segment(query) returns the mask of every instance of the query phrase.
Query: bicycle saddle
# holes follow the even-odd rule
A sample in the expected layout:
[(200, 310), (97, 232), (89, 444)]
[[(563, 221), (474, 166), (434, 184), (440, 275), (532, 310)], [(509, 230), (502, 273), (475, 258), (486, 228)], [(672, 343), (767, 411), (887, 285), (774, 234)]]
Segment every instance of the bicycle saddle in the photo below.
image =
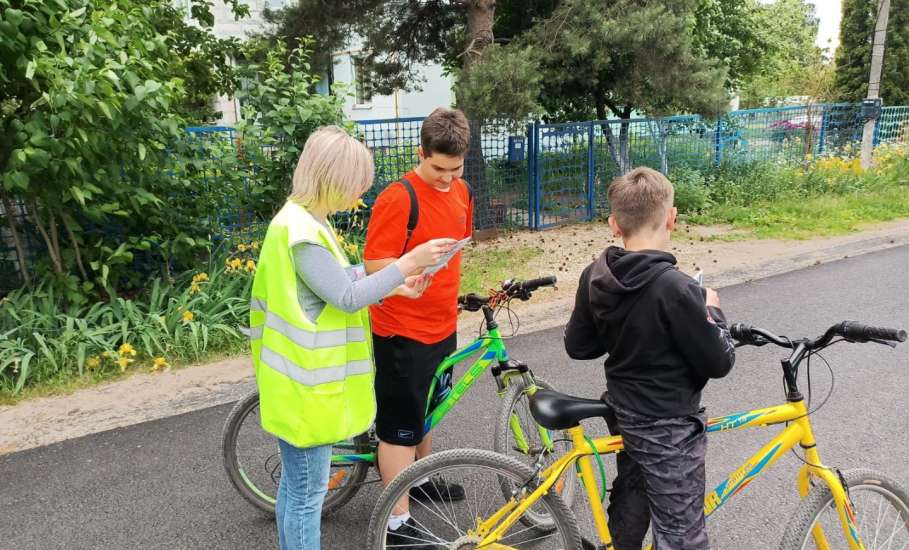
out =
[(584, 419), (594, 417), (602, 417), (610, 410), (608, 405), (600, 400), (588, 399), (566, 395), (552, 390), (539, 389), (529, 398), (531, 414), (539, 425), (547, 429), (560, 430), (576, 426)]

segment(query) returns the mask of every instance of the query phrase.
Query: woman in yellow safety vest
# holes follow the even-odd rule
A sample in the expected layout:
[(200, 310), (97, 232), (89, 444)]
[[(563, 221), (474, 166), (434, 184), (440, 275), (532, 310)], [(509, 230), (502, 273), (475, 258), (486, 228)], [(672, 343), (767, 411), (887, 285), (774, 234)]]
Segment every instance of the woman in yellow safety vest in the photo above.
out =
[(323, 127), (308, 138), (293, 175), (293, 188), (288, 200), (270, 224), (262, 246), (250, 304), (251, 347), (260, 399), (262, 428), (278, 437), (283, 468), (275, 507), (280, 550), (318, 550), (320, 546), (320, 513), (327, 487), (332, 444), (366, 431), (374, 420), (375, 406), (369, 322), (366, 306), (392, 295), (419, 298), (428, 283), (415, 273), (439, 261), (455, 240), (438, 238), (413, 249), (382, 270), (367, 276), (362, 266), (351, 266), (328, 219), (332, 213), (350, 209), (371, 185), (374, 173), (373, 160), (367, 148), (339, 127)]

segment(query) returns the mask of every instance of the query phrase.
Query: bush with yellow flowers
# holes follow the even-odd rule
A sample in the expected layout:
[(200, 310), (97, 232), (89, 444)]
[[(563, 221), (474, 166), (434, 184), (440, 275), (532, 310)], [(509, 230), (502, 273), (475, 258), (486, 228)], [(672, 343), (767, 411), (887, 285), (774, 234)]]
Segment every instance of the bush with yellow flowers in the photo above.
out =
[(0, 301), (0, 396), (14, 396), (27, 386), (79, 377), (102, 379), (139, 368), (162, 372), (175, 363), (199, 361), (213, 353), (234, 353), (248, 349), (248, 340), (239, 329), (248, 325), (250, 291), (259, 243), (253, 240), (244, 244), (245, 250), (241, 253), (239, 247), (218, 249), (196, 269), (169, 279), (157, 278), (149, 282), (146, 292), (128, 298), (115, 296), (107, 301), (85, 306), (66, 305), (51, 285), (40, 284), (29, 290), (21, 289), (11, 293)]

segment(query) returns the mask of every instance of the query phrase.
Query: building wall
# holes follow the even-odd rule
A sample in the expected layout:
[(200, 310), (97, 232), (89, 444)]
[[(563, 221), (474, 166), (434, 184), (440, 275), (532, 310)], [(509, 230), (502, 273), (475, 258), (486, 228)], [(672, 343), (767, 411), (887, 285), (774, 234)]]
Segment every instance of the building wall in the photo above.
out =
[(356, 96), (356, 83), (357, 75), (354, 61), (361, 50), (353, 49), (345, 52), (339, 52), (334, 55), (333, 82), (346, 85), (352, 96), (347, 98), (344, 109), (346, 114), (353, 120), (360, 120), (415, 117), (422, 117), (427, 115), (438, 106), (449, 106), (454, 103), (453, 82), (451, 77), (444, 75), (442, 67), (438, 64), (420, 65), (418, 69), (421, 91), (397, 91), (391, 95), (371, 97), (359, 103)]
[[(419, 66), (422, 90), (411, 92), (400, 91), (391, 95), (371, 97), (359, 104), (354, 96), (347, 98), (344, 107), (345, 114), (352, 120), (360, 120), (425, 116), (438, 106), (448, 106), (454, 103), (453, 82), (451, 78), (442, 74), (442, 67), (436, 64)], [(246, 4), (250, 7), (250, 15), (239, 21), (235, 20), (229, 7), (221, 0), (215, 0), (212, 10), (215, 18), (214, 34), (220, 37), (233, 37), (244, 39), (265, 29), (263, 14), (264, 8), (279, 9), (294, 0), (247, 0)], [(356, 89), (355, 58), (361, 52), (358, 38), (353, 38), (350, 50), (334, 54), (332, 82), (345, 84), (352, 94)], [(240, 106), (234, 98), (220, 97), (216, 101), (216, 109), (223, 113), (219, 124), (234, 125), (240, 116)], [(319, 93), (328, 93), (328, 78), (324, 78), (316, 87)], [(188, 0), (174, 0), (179, 5), (186, 5)]]

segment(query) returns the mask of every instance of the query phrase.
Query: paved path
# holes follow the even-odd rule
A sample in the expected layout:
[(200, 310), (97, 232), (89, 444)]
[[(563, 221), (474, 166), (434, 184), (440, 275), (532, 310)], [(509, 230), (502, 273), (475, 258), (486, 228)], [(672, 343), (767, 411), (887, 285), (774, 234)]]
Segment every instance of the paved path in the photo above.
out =
[[(235, 493), (223, 475), (219, 453), (220, 429), (229, 406), (224, 405), (0, 457), (0, 549), (233, 549), (276, 548), (272, 522), (252, 509)], [(909, 297), (906, 270), (909, 265), (909, 247), (899, 247), (728, 288), (720, 294), (728, 316), (792, 336), (817, 335), (830, 324), (845, 319), (909, 328)], [(841, 344), (826, 352), (836, 376), (835, 393), (814, 419), (823, 459), (832, 466), (880, 468), (909, 487), (907, 423), (905, 397), (909, 382), (909, 344), (893, 350), (879, 346)], [(794, 485), (798, 459), (788, 455), (714, 516), (710, 523), (713, 549), (751, 549), (775, 547), (797, 500)], [(703, 398), (713, 416), (781, 402), (780, 349), (742, 350), (735, 371), (726, 379), (710, 384)], [(571, 363), (562, 351), (559, 328), (520, 336), (508, 343), (513, 356), (530, 361), (537, 372), (565, 392), (595, 398), (604, 386), (599, 362)], [(498, 408), (491, 382), (478, 384), (440, 428), (436, 439), (444, 447), (491, 447), (491, 436), (487, 430)], [(324, 549), (361, 549), (365, 527), (379, 488), (375, 484), (362, 491), (347, 507), (324, 525)], [(768, 439), (772, 430), (753, 430), (719, 435), (711, 440), (708, 455), (708, 485), (716, 484)], [(820, 361), (812, 366), (816, 404), (829, 386), (829, 373)]]

